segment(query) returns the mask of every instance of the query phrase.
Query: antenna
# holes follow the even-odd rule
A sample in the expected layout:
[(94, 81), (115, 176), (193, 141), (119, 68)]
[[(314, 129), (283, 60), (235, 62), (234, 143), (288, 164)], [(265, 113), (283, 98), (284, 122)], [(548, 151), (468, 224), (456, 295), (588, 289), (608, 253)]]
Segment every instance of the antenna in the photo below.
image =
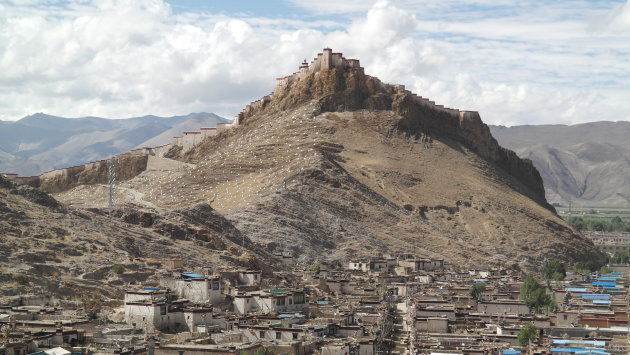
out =
[(113, 207), (115, 203), (114, 197), (116, 184), (117, 180), (117, 175), (116, 171), (117, 163), (113, 156), (107, 160), (108, 176), (108, 190), (109, 194), (108, 199), (108, 207)]

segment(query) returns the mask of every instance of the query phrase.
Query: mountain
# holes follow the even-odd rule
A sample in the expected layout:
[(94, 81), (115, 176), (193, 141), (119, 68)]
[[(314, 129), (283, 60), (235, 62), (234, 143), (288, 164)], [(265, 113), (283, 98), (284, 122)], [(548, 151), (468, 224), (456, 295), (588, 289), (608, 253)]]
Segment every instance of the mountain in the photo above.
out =
[[(588, 260), (601, 264), (605, 259), (593, 244), (566, 224), (546, 201), (541, 177), (531, 162), (500, 146), (476, 112), (448, 109), (406, 91), (402, 86), (385, 84), (376, 78), (365, 74), (357, 60), (348, 60), (325, 49), (310, 65), (304, 64), (296, 74), (279, 79), (274, 93), (248, 105), (238, 118), (238, 125), (215, 136), (210, 136), (189, 151), (172, 156), (171, 168), (149, 169), (119, 185), (116, 197), (119, 201), (163, 209), (180, 208), (199, 203), (209, 204), (243, 234), (269, 252), (289, 252), (303, 265), (322, 263), (343, 263), (353, 259), (403, 252), (437, 258), (462, 267), (483, 265), (532, 270), (549, 258), (560, 258), (570, 263)], [(104, 205), (107, 197), (101, 186), (82, 185), (54, 195), (60, 200), (75, 206)]]
[(626, 207), (630, 205), (630, 138), (630, 122), (621, 121), (617, 122), (595, 122), (568, 126), (562, 125), (516, 126), (512, 127), (490, 126), (492, 133), (501, 144), (514, 150), (521, 157), (531, 159), (543, 178), (547, 199), (551, 202), (566, 205), (570, 203), (575, 206)]
[(80, 164), (101, 159), (139, 147), (163, 145), (170, 142), (173, 136), (181, 135), (184, 130), (195, 130), (205, 126), (213, 127), (217, 124), (231, 121), (211, 113), (192, 113), (188, 115), (168, 117), (147, 116), (115, 120), (95, 117), (65, 118), (38, 113), (21, 119), (15, 122), (3, 122), (0, 126), (0, 172), (12, 172), (24, 176), (36, 175), (48, 170)]

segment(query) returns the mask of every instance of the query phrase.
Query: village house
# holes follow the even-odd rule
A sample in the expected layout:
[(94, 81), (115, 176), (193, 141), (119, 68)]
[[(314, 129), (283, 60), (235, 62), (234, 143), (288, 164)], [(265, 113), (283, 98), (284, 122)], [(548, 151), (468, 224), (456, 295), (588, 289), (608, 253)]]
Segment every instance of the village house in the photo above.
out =
[(181, 273), (179, 277), (172, 279), (161, 279), (161, 285), (175, 292), (180, 298), (183, 298), (195, 303), (204, 303), (217, 304), (221, 302), (223, 298), (222, 290), (221, 277), (217, 275), (211, 276), (205, 276), (200, 274), (190, 273)]
[(261, 291), (241, 293), (234, 296), (234, 312), (238, 314), (257, 313), (300, 311), (306, 307), (306, 304), (304, 291), (280, 289), (271, 289)]

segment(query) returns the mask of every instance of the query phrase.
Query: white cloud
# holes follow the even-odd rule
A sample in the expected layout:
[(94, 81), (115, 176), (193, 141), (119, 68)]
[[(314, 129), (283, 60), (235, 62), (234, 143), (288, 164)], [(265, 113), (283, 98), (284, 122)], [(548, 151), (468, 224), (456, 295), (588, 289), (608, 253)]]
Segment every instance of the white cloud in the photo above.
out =
[(612, 19), (610, 22), (610, 27), (609, 27), (612, 31), (621, 32), (626, 32), (626, 33), (630, 32), (630, 0), (628, 0), (625, 4), (616, 8), (612, 13)]
[[(38, 111), (65, 116), (97, 115), (107, 117), (123, 117), (148, 114), (172, 115), (196, 111), (212, 111), (225, 115), (234, 115), (246, 104), (270, 92), (275, 78), (295, 71), (303, 58), (311, 58), (326, 45), (352, 58), (360, 59), (367, 72), (391, 83), (401, 83), (423, 96), (450, 107), (479, 110), (484, 121), (497, 124), (566, 123), (594, 120), (630, 119), (630, 104), (627, 99), (630, 75), (625, 55), (630, 49), (628, 36), (620, 32), (626, 24), (629, 5), (619, 8), (609, 32), (589, 31), (592, 18), (605, 15), (611, 10), (599, 7), (591, 9), (584, 3), (573, 3), (571, 10), (554, 3), (546, 8), (532, 7), (521, 13), (503, 14), (501, 7), (485, 13), (468, 9), (470, 16), (462, 16), (461, 4), (450, 1), (426, 1), (421, 8), (414, 2), (360, 1), (347, 8), (339, 1), (299, 2), (303, 7), (356, 13), (357, 7), (363, 10), (351, 20), (327, 17), (304, 20), (284, 18), (251, 18), (212, 14), (174, 13), (163, 0), (141, 0), (71, 1), (69, 5), (51, 0), (48, 4), (37, 2), (25, 5), (17, 0), (0, 7), (0, 119), (15, 119)], [(470, 6), (497, 6), (496, 2), (476, 0), (463, 3)], [(497, 5), (511, 6), (507, 1)]]

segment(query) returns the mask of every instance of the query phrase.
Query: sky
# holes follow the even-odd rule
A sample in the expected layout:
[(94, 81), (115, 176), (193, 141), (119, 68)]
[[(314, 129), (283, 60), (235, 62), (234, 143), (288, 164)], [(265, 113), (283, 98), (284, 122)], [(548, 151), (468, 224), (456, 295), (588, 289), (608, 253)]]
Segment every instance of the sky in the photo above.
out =
[(366, 72), (388, 83), (405, 85), (408, 89), (447, 107), (479, 111), (485, 123), (505, 125), (542, 124), (568, 124), (607, 120), (630, 120), (630, 0), (559, 1), (529, 0), (377, 0), (271, 0), (267, 1), (163, 0), (0, 0), (0, 120), (15, 120), (37, 112), (67, 117), (99, 116), (109, 118), (124, 118), (151, 114), (165, 116), (210, 111), (232, 119), (245, 105), (273, 91), (275, 78), (295, 72), (303, 59), (311, 59), (326, 46), (360, 61)]

